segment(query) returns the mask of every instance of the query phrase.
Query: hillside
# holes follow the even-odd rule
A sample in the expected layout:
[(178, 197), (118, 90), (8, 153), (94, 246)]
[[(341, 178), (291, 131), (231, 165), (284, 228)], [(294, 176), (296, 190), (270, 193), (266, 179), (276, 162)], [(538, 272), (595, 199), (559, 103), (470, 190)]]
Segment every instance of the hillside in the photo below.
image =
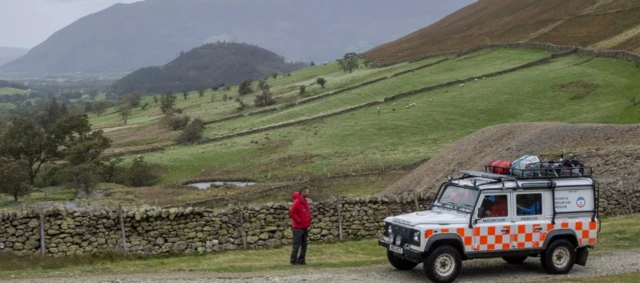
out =
[(10, 62), (19, 58), (28, 52), (28, 49), (21, 48), (7, 47), (0, 47), (0, 66), (1, 66), (6, 63)]
[(367, 52), (365, 56), (377, 62), (386, 63), (425, 55), (492, 43), (524, 41), (551, 43), (565, 45), (576, 45), (598, 49), (621, 49), (640, 52), (640, 1), (630, 0), (528, 0), (514, 1), (492, 0), (479, 0), (433, 24), (394, 41), (379, 46)]
[(526, 154), (538, 155), (543, 159), (557, 159), (564, 149), (566, 158), (583, 160), (588, 166), (592, 166), (599, 182), (604, 186), (618, 186), (621, 181), (640, 180), (638, 172), (640, 168), (640, 143), (640, 125), (573, 124), (555, 123), (516, 123), (491, 126), (480, 130), (462, 139), (436, 155), (417, 169), (383, 191), (383, 194), (418, 191), (435, 192), (448, 176), (459, 177), (459, 170), (476, 170), (483, 171), (486, 163), (493, 159), (514, 160)]
[(397, 38), (434, 21), (473, 1), (429, 1), (415, 0), (381, 1), (372, 6), (368, 0), (341, 1), (337, 0), (314, 1), (282, 0), (278, 1), (228, 0), (149, 0), (128, 4), (119, 4), (85, 17), (58, 31), (42, 43), (32, 49), (23, 57), (0, 68), (1, 73), (109, 73), (130, 72), (141, 67), (163, 65), (183, 52), (206, 43), (221, 41), (244, 42), (257, 45), (281, 54), (291, 61), (312, 60), (318, 62), (331, 61), (348, 52), (362, 52), (380, 44)]
[(300, 63), (294, 64), (285, 62), (284, 58), (270, 51), (256, 46), (236, 43), (217, 43), (203, 45), (181, 55), (166, 65), (159, 67), (148, 67), (140, 69), (115, 82), (111, 87), (112, 92), (119, 94), (129, 93), (137, 90), (147, 93), (163, 93), (169, 91), (178, 92), (196, 89), (202, 86), (206, 88), (222, 83), (227, 84), (237, 84), (247, 78), (259, 79), (270, 76), (275, 73), (284, 74), (306, 66)]

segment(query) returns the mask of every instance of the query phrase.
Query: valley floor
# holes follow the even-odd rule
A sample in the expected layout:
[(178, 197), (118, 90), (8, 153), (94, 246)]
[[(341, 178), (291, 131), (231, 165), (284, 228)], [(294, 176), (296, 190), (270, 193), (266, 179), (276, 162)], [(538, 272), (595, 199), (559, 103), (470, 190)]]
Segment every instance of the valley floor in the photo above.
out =
[[(313, 268), (313, 266), (292, 268), (286, 270), (243, 273), (217, 273), (191, 272), (180, 270), (173, 272), (165, 272), (149, 274), (132, 274), (87, 276), (77, 273), (67, 274), (72, 277), (19, 280), (9, 282), (302, 282), (400, 282), (404, 283), (413, 282), (425, 282), (426, 278), (420, 265), (411, 271), (405, 272), (396, 270), (388, 264), (360, 267), (336, 269)], [(544, 282), (549, 281), (572, 282), (638, 282), (640, 278), (640, 249), (627, 250), (601, 253), (590, 256), (586, 267), (576, 265), (568, 275), (551, 276), (544, 272), (537, 258), (530, 258), (521, 265), (508, 264), (499, 259), (468, 261), (463, 263), (462, 271), (456, 282)]]

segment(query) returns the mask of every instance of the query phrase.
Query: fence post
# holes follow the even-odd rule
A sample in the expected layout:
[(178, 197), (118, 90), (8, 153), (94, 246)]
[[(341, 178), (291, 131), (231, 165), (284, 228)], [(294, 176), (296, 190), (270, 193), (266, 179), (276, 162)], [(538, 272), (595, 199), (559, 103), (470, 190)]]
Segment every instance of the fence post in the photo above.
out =
[(420, 211), (419, 204), (418, 196), (417, 192), (414, 192), (414, 198), (416, 209), (416, 211)]
[(339, 238), (341, 242), (343, 239), (342, 219), (341, 210), (341, 203), (339, 198), (338, 200), (337, 207), (339, 227)]
[(44, 224), (45, 226), (44, 215), (41, 209), (39, 212), (40, 236), (40, 253), (41, 255), (45, 255), (46, 246), (45, 245), (45, 232), (44, 234), (45, 229)]
[(124, 224), (124, 220), (123, 213), (122, 205), (123, 204), (119, 203), (119, 209), (118, 207), (119, 217), (120, 226), (122, 241), (122, 245), (125, 253), (128, 254), (128, 249), (126, 240), (126, 236)]
[(239, 219), (241, 235), (243, 247), (244, 248), (246, 249), (247, 245), (246, 240), (246, 232), (244, 226), (243, 211), (241, 205), (240, 207), (240, 203), (238, 203), (239, 213)]

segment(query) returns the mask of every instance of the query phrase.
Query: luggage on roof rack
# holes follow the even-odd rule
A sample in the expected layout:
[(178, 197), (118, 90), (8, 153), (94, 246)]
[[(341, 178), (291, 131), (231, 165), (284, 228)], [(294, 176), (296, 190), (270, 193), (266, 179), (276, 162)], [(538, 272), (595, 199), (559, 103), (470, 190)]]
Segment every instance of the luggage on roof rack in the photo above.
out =
[[(506, 169), (502, 172), (509, 172), (509, 174), (502, 174), (505, 175), (512, 176), (518, 179), (535, 179), (560, 178), (591, 177), (593, 174), (593, 168), (584, 165), (584, 163), (576, 160), (567, 160), (560, 162), (551, 161), (543, 162), (529, 162), (520, 166), (516, 169), (512, 168), (508, 171)], [(495, 173), (497, 171), (495, 163), (490, 163), (485, 166), (485, 173)]]

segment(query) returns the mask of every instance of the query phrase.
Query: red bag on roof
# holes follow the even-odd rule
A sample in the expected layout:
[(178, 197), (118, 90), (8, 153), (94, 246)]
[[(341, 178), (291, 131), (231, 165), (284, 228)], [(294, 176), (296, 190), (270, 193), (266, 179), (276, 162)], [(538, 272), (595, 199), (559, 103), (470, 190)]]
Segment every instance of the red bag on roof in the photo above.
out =
[(500, 160), (491, 160), (488, 164), (488, 170), (493, 173), (498, 174), (506, 175), (510, 174), (510, 169), (512, 164), (510, 161)]

